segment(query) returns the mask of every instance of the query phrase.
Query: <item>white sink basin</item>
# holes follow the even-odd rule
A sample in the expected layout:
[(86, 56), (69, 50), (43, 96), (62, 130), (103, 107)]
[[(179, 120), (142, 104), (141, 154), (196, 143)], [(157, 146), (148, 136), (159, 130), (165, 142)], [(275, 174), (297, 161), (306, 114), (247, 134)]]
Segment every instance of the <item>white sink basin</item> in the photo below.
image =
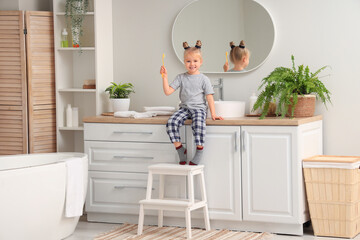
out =
[[(244, 117), (245, 115), (245, 102), (243, 101), (215, 101), (215, 109), (217, 116), (220, 116), (224, 118), (231, 118)], [(209, 109), (208, 112), (208, 118), (211, 118), (211, 115)]]

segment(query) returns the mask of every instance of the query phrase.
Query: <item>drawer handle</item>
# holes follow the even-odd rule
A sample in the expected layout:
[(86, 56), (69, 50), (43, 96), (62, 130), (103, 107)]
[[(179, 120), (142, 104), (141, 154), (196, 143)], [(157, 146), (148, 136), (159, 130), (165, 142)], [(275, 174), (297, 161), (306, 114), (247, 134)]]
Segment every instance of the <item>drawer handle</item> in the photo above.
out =
[(154, 133), (152, 132), (134, 132), (120, 131), (115, 131), (112, 133), (123, 134), (149, 134), (150, 135)]
[[(136, 186), (114, 186), (114, 189), (119, 189), (120, 190), (125, 188), (129, 188), (142, 189), (146, 190), (147, 188), (148, 187)], [(155, 190), (155, 188), (152, 188), (152, 190)]]
[(114, 158), (118, 158), (123, 159), (127, 158), (138, 159), (154, 159), (154, 157), (144, 157), (138, 156), (140, 157), (134, 156), (114, 156)]

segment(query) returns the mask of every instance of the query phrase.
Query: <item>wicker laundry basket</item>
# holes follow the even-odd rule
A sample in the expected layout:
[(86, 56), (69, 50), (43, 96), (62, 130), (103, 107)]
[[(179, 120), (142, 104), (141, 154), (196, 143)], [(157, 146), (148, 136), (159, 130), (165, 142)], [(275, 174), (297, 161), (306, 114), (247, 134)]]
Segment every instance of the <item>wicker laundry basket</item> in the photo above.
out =
[(360, 164), (360, 157), (344, 156), (332, 156), (320, 155), (303, 160), (303, 166), (306, 189), (307, 198), (309, 206), (310, 215), (312, 222), (315, 236), (326, 236), (352, 238), (356, 236), (360, 231), (360, 172), (359, 168)]

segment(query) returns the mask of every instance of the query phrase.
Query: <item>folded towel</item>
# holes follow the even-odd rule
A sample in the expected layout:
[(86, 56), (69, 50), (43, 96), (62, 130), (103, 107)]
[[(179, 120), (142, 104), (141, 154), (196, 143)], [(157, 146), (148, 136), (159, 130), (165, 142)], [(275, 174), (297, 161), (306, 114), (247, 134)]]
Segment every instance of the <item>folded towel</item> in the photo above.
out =
[(146, 118), (153, 117), (157, 115), (156, 113), (146, 112), (142, 112), (144, 113), (136, 113), (134, 116), (134, 118)]
[(120, 117), (127, 118), (132, 117), (138, 112), (132, 111), (118, 111), (114, 113), (114, 117)]
[(119, 111), (114, 113), (114, 117), (132, 118), (147, 118), (156, 116), (156, 113), (149, 112), (145, 112), (127, 111)]
[(67, 217), (72, 217), (81, 216), (83, 213), (83, 208), (85, 196), (84, 185), (84, 172), (83, 159), (74, 157), (66, 160), (67, 172), (66, 200), (66, 204), (65, 215)]
[(175, 111), (175, 107), (167, 106), (158, 106), (156, 107), (144, 107), (144, 110), (147, 111)]
[(167, 115), (171, 115), (176, 111), (147, 111), (147, 113), (154, 113), (159, 116)]

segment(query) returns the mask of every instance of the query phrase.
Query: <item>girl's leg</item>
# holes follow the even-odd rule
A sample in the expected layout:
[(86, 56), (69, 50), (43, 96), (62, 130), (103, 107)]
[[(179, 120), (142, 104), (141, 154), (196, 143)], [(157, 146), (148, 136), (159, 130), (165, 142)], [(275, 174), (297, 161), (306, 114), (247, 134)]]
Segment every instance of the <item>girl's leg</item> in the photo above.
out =
[(192, 128), (193, 134), (195, 138), (195, 144), (197, 145), (197, 149), (194, 158), (190, 161), (189, 165), (197, 165), (201, 161), (203, 153), (203, 148), (205, 140), (206, 130), (206, 110), (196, 109), (195, 110), (191, 110)]
[(169, 135), (171, 141), (174, 145), (179, 155), (179, 160), (180, 158), (179, 164), (183, 165), (186, 164), (186, 158), (187, 160), (186, 153), (186, 149), (182, 146), (181, 142), (180, 133), (180, 127), (183, 126), (185, 120), (188, 119), (189, 115), (187, 111), (186, 110), (181, 108), (170, 117), (168, 121), (166, 126), (168, 135)]

